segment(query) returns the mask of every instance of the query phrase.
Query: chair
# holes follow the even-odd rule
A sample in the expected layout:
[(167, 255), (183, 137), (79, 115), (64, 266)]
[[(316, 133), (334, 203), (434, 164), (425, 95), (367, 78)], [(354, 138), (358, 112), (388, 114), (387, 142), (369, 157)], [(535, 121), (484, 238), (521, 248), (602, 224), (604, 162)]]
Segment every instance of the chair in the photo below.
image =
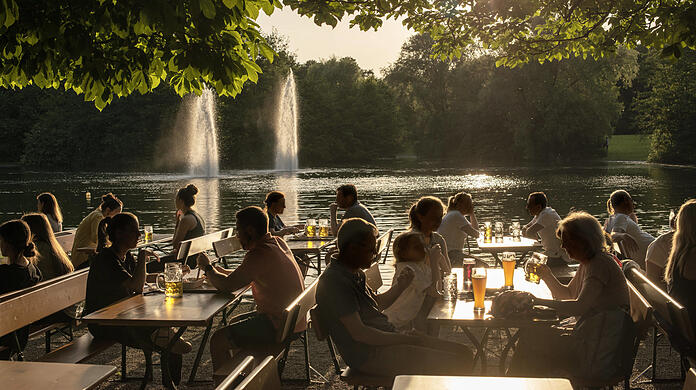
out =
[(696, 370), (693, 368), (691, 368), (686, 375), (685, 381), (684, 383), (683, 390), (696, 390)]
[(624, 389), (630, 389), (630, 379), (632, 372), (633, 363), (642, 339), (644, 338), (649, 328), (653, 326), (654, 322), (653, 317), (653, 309), (649, 302), (645, 299), (631, 282), (627, 281), (629, 292), (629, 296), (631, 316), (635, 326), (636, 334), (630, 369), (625, 373), (624, 384)]
[(383, 265), (387, 261), (394, 230), (390, 229), (378, 238), (378, 252), (375, 257), (375, 261), (379, 262), (381, 257), (381, 262)]
[(232, 236), (216, 241), (212, 242), (212, 246), (216, 256), (220, 262), (222, 261), (224, 267), (228, 268), (226, 257), (232, 254), (241, 250), (242, 248), (241, 244), (239, 240), (236, 236)]
[(383, 282), (379, 268), (379, 263), (375, 261), (369, 269), (365, 271), (366, 283), (373, 291), (377, 292), (382, 286)]
[(280, 379), (276, 360), (271, 356), (267, 356), (234, 390), (277, 390), (281, 388)]
[(248, 356), (216, 387), (216, 390), (231, 390), (236, 388), (252, 370), (253, 368), (254, 359), (253, 356)]

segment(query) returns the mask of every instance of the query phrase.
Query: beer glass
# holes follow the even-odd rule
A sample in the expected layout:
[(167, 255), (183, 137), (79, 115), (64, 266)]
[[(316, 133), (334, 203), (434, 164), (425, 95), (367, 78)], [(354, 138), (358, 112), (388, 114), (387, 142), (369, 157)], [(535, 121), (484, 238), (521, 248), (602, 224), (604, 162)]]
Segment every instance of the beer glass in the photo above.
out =
[(305, 226), (305, 232), (307, 237), (313, 237), (317, 234), (316, 227), (317, 223), (316, 219), (310, 218), (311, 219), (307, 219)]
[(157, 284), (158, 288), (162, 288), (159, 280), (163, 281), (165, 293), (165, 297), (172, 298), (182, 297), (183, 293), (183, 277), (182, 264), (178, 263), (166, 263), (164, 273), (158, 274), (157, 277)]
[(521, 227), (519, 222), (512, 222), (511, 224), (510, 231), (513, 241), (517, 241), (517, 242), (521, 241)]
[(547, 263), (547, 256), (540, 253), (534, 252), (530, 259), (526, 262), (524, 267), (525, 273), (525, 278), (527, 281), (539, 284), (541, 279), (538, 271), (539, 266)]
[(485, 222), (484, 225), (484, 242), (487, 243), (491, 243), (492, 241), (492, 235), (493, 231), (492, 230), (492, 226), (491, 222)]
[(504, 226), (503, 222), (495, 222), (495, 240), (498, 244), (503, 242), (504, 232)]
[(458, 297), (457, 275), (454, 273), (450, 273), (449, 275), (445, 276), (444, 281), (444, 299), (447, 301), (456, 301)]
[(474, 311), (484, 311), (485, 309), (484, 300), (485, 302), (485, 297), (487, 274), (486, 268), (479, 267), (481, 268), (474, 268), (472, 272), (472, 280), (474, 300)]
[(153, 227), (150, 225), (146, 225), (143, 227), (144, 231), (144, 242), (151, 242), (153, 239)]
[(329, 228), (329, 224), (327, 219), (319, 219), (318, 224), (319, 228), (318, 232), (319, 232), (318, 236), (321, 237), (328, 237)]
[(515, 252), (503, 252), (501, 261), (504, 273), (504, 284), (503, 289), (513, 289), (514, 270), (516, 265)]
[(462, 261), (463, 273), (463, 291), (468, 292), (472, 291), (472, 278), (471, 280), (473, 268), (476, 266), (476, 262), (474, 258), (465, 257)]

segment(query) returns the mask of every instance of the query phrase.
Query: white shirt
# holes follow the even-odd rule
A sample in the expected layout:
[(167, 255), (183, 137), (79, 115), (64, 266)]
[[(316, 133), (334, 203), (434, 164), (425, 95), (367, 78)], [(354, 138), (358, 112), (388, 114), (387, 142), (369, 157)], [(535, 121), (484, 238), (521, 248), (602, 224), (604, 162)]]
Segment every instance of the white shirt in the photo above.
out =
[(431, 270), (425, 260), (418, 262), (399, 262), (395, 263), (395, 272), (393, 277), (394, 281), (404, 269), (409, 268), (414, 272), (414, 276), (413, 280), (410, 284), (399, 296), (392, 305), (382, 312), (388, 317), (389, 322), (393, 324), (396, 328), (410, 327), (410, 323), (417, 315), (423, 303), (426, 294), (425, 290), (431, 285), (432, 281)]
[(539, 236), (546, 255), (553, 258), (563, 258), (566, 262), (570, 262), (567, 254), (561, 247), (560, 241), (556, 235), (556, 231), (560, 220), (561, 219), (557, 212), (551, 207), (546, 207), (530, 222), (529, 226), (539, 225), (543, 228), (537, 232)]
[(661, 235), (648, 245), (646, 253), (646, 263), (649, 262), (656, 265), (661, 268), (665, 268), (671, 251), (674, 231), (669, 232)]
[(455, 250), (461, 250), (465, 247), (467, 235), (466, 231), (473, 229), (467, 218), (458, 210), (453, 210), (448, 212), (443, 218), (441, 223), (437, 231), (444, 239), (447, 245), (448, 251)]
[(638, 247), (638, 251), (635, 253), (623, 253), (624, 256), (635, 261), (644, 269), (647, 249), (650, 243), (652, 243), (655, 239), (653, 236), (643, 231), (628, 215), (620, 213), (616, 213), (608, 218), (605, 224), (605, 231), (608, 233), (618, 232), (627, 233), (636, 243)]

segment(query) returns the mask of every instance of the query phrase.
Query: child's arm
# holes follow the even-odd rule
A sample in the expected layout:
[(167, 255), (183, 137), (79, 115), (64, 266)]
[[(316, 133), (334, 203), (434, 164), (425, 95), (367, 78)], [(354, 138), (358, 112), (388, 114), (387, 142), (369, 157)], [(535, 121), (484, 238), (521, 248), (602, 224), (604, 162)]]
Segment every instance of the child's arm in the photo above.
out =
[(442, 256), (440, 249), (440, 246), (436, 244), (432, 246), (429, 250), (428, 255), (428, 260), (430, 264), (431, 274), (431, 284), (426, 290), (427, 294), (431, 296), (438, 296), (438, 283), (441, 282), (440, 259)]

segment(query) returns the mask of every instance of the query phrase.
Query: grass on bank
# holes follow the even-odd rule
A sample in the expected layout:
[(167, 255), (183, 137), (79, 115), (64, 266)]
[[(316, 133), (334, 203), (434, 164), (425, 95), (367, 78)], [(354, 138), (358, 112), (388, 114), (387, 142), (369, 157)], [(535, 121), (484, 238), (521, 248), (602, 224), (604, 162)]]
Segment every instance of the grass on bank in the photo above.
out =
[(648, 137), (641, 135), (613, 135), (609, 140), (607, 159), (614, 161), (646, 161), (649, 153), (650, 141)]

